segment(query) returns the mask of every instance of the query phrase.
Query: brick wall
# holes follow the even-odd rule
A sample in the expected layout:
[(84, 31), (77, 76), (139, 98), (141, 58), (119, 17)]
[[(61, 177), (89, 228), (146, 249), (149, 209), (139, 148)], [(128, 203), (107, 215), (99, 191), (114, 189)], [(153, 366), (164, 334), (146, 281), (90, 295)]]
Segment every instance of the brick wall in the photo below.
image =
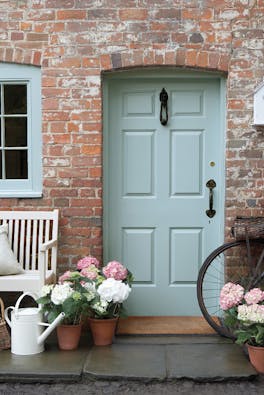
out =
[(43, 137), (44, 195), (42, 199), (0, 199), (0, 208), (47, 208), (56, 207), (60, 209), (60, 271), (66, 269), (80, 257), (90, 253), (100, 258), (102, 253), (102, 131), (101, 71), (114, 70), (122, 67), (174, 65), (180, 67), (226, 72), (228, 78), (227, 91), (226, 176), (226, 226), (227, 234), (232, 219), (236, 214), (263, 215), (264, 202), (263, 195), (263, 128), (252, 127), (253, 117), (252, 110), (254, 89), (263, 80), (264, 68), (263, 62), (264, 32), (264, 0), (73, 0), (0, 0), (0, 61), (41, 66), (42, 72)]

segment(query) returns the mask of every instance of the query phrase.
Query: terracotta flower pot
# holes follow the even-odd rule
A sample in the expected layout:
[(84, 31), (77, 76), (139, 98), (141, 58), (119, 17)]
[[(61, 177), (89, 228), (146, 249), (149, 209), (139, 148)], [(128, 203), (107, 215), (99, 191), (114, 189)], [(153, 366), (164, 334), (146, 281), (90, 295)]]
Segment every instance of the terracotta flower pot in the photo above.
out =
[(264, 347), (258, 347), (247, 344), (248, 351), (249, 355), (250, 362), (259, 373), (264, 373)]
[(82, 325), (80, 324), (76, 325), (60, 325), (56, 328), (57, 332), (58, 345), (61, 350), (73, 350), (78, 348), (79, 343), (81, 334), (81, 331)]
[(88, 320), (90, 329), (92, 334), (94, 344), (98, 346), (101, 346), (108, 345), (112, 344), (115, 333), (118, 318), (106, 319), (97, 319), (89, 318)]

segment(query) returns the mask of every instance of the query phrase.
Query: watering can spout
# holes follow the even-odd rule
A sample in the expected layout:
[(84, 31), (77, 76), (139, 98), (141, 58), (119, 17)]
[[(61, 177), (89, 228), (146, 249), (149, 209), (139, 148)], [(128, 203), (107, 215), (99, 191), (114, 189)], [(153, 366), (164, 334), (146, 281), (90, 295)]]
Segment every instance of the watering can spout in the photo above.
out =
[[(59, 324), (63, 319), (65, 315), (65, 313), (61, 312), (52, 323), (48, 325), (47, 329), (39, 336), (37, 340), (37, 344), (40, 345), (44, 342), (49, 335), (55, 328), (55, 327), (59, 325)], [(42, 324), (41, 322), (40, 325)]]

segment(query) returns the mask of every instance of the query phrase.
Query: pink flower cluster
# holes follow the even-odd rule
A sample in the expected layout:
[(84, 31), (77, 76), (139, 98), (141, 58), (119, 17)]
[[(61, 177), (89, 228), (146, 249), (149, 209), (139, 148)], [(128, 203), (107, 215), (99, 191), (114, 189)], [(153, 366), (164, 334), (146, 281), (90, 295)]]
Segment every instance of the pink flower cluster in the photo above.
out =
[(263, 291), (259, 288), (255, 288), (253, 289), (252, 289), (248, 292), (245, 294), (244, 298), (245, 300), (248, 305), (256, 304), (260, 302), (264, 301), (264, 291)]
[(96, 258), (91, 256), (88, 256), (81, 259), (77, 262), (77, 268), (80, 270), (87, 268), (91, 265), (93, 265), (97, 268), (101, 267), (99, 262)]
[(113, 278), (116, 280), (124, 280), (127, 276), (128, 272), (126, 268), (120, 263), (117, 261), (110, 261), (103, 269), (103, 274), (104, 274), (106, 278)]
[(244, 288), (238, 284), (235, 284), (230, 282), (225, 284), (220, 293), (220, 306), (223, 310), (227, 310), (233, 307), (238, 305), (242, 300), (244, 296)]
[(63, 284), (64, 282), (65, 281), (69, 279), (70, 277), (71, 272), (68, 270), (59, 277), (58, 282), (59, 284)]
[(95, 280), (97, 278), (99, 270), (98, 269), (94, 264), (92, 264), (87, 267), (83, 268), (80, 273), (81, 273), (81, 275), (90, 279), (91, 280)]

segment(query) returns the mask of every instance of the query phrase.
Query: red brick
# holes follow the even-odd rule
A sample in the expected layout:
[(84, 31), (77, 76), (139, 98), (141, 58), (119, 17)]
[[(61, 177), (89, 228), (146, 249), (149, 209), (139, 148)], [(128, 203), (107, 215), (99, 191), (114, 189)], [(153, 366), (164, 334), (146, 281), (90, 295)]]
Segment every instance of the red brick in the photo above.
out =
[(34, 33), (27, 33), (26, 35), (26, 39), (29, 41), (39, 41), (37, 42), (44, 41), (48, 41), (49, 37), (48, 34)]
[(186, 65), (190, 66), (194, 66), (197, 65), (197, 51), (193, 50), (188, 50), (186, 53)]
[(186, 59), (186, 51), (183, 49), (178, 49), (176, 55), (176, 63), (178, 66), (182, 66), (185, 65)]
[(11, 39), (12, 41), (23, 40), (24, 38), (24, 33), (22, 32), (12, 32), (11, 35)]
[(209, 68), (217, 69), (219, 63), (220, 55), (218, 53), (212, 52), (214, 53), (209, 53), (209, 57), (208, 62)]
[(205, 68), (207, 68), (209, 64), (208, 57), (208, 53), (206, 52), (201, 52), (198, 54), (197, 65), (197, 66)]
[(56, 14), (58, 20), (72, 20), (76, 19), (78, 20), (82, 20), (87, 18), (87, 12), (84, 10), (58, 10)]
[(228, 109), (232, 109), (234, 110), (238, 109), (240, 110), (244, 109), (246, 104), (244, 100), (230, 99), (229, 98), (228, 105)]
[(33, 53), (32, 64), (35, 65), (36, 65), (36, 66), (41, 64), (41, 52), (35, 52)]
[(110, 55), (101, 55), (100, 58), (100, 65), (102, 70), (107, 70), (112, 68), (112, 64)]
[(130, 20), (128, 21), (135, 20), (143, 20), (147, 19), (148, 12), (147, 9), (140, 9), (136, 8), (134, 9), (123, 9), (119, 11), (119, 16), (121, 20)]

